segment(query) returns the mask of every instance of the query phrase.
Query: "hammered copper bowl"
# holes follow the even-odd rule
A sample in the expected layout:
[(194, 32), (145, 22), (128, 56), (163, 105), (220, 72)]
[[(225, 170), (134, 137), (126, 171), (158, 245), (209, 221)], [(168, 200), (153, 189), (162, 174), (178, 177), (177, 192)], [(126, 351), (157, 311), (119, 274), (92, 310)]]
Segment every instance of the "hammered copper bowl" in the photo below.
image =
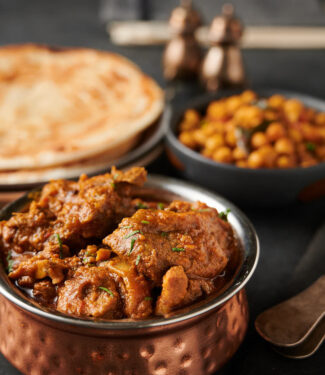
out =
[[(1, 266), (0, 289), (0, 349), (7, 359), (25, 375), (76, 375), (198, 375), (213, 374), (234, 354), (244, 337), (248, 322), (248, 307), (244, 286), (253, 274), (259, 255), (259, 243), (254, 229), (244, 214), (224, 198), (195, 186), (169, 178), (152, 176), (146, 185), (147, 192), (160, 198), (177, 196), (189, 201), (200, 200), (219, 210), (230, 208), (229, 220), (235, 231), (242, 248), (242, 259), (232, 279), (220, 294), (203, 301), (168, 318), (156, 318), (144, 321), (133, 321), (127, 320), (108, 322), (100, 322), (78, 319), (42, 309), (29, 300), (9, 281), (3, 268)], [(0, 214), (2, 220), (11, 216), (12, 212), (21, 210), (27, 203), (29, 197), (25, 196), (3, 209)]]

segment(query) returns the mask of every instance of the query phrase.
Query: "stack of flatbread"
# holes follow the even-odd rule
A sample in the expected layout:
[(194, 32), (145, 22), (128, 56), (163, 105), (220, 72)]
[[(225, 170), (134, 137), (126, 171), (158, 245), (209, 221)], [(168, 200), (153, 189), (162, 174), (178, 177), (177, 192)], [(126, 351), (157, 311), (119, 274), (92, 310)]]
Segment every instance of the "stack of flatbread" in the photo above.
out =
[(57, 178), (67, 178), (103, 169), (109, 162), (122, 156), (135, 146), (142, 132), (157, 120), (163, 110), (163, 93), (157, 84), (130, 61), (117, 54), (89, 49), (56, 49), (43, 46), (27, 44), (0, 48), (0, 185), (32, 183)]

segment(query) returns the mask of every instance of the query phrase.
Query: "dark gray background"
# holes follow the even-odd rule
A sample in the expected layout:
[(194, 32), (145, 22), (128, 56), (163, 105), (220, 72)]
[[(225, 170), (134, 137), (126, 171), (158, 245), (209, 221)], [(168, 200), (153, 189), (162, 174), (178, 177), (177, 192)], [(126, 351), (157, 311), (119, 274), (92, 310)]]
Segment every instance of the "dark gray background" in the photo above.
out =
[[(245, 23), (251, 25), (325, 25), (325, 0), (233, 0), (228, 2), (233, 3), (238, 14)], [(55, 16), (62, 20), (69, 19), (65, 17), (70, 17), (76, 22), (81, 20), (86, 21), (87, 25), (92, 21), (88, 15), (97, 17), (99, 6), (105, 3), (110, 9), (114, 9), (118, 3), (123, 10), (120, 14), (122, 18), (131, 17), (136, 18), (138, 11), (133, 11), (142, 0), (57, 0), (53, 1), (41, 0), (0, 0), (7, 14), (13, 17), (15, 23), (17, 13), (26, 15), (26, 25), (30, 16), (35, 21), (39, 17), (39, 22), (33, 22), (36, 27), (41, 25), (41, 17), (45, 22), (48, 16)], [(180, 2), (176, 0), (147, 0), (152, 19), (166, 19), (170, 13), (171, 9)], [(222, 4), (228, 1), (208, 0), (193, 0), (193, 4), (198, 8), (206, 21), (208, 22), (221, 10)], [(64, 29), (67, 30), (67, 24), (64, 22), (56, 25), (61, 26), (65, 25)], [(110, 18), (117, 18), (114, 14)]]
[[(296, 361), (282, 358), (271, 350), (256, 333), (252, 325), (257, 314), (282, 299), (285, 295), (286, 285), (296, 265), (306, 248), (317, 228), (325, 218), (325, 200), (306, 205), (298, 203), (289, 207), (264, 210), (244, 209), (256, 228), (261, 242), (261, 258), (256, 272), (248, 287), (248, 294), (251, 310), (251, 326), (244, 344), (234, 358), (220, 373), (226, 375), (272, 375), (320, 375), (325, 373), (325, 345), (310, 359)], [(35, 42), (72, 46), (86, 46), (116, 51), (132, 59), (147, 73), (164, 85), (160, 67), (162, 49), (158, 47), (117, 47), (110, 44), (104, 25), (99, 22), (99, 2), (94, 0), (58, 0), (54, 1), (36, 0), (0, 0), (0, 44)], [(291, 89), (325, 98), (325, 51), (278, 51), (274, 50), (260, 51), (251, 50), (243, 52), (249, 78), (253, 86), (259, 86)], [(236, 0), (238, 13), (245, 22), (250, 24), (313, 25), (325, 25), (325, 16), (323, 2), (315, 0), (290, 0), (285, 1), (277, 0)], [(152, 2), (155, 18), (165, 18), (177, 1), (162, 1), (156, 0)], [(204, 11), (207, 19), (219, 11), (222, 2), (214, 1), (196, 1), (197, 6)], [(157, 173), (174, 174), (164, 155), (150, 167), (150, 171)], [(19, 374), (0, 354), (0, 375), (15, 375)]]

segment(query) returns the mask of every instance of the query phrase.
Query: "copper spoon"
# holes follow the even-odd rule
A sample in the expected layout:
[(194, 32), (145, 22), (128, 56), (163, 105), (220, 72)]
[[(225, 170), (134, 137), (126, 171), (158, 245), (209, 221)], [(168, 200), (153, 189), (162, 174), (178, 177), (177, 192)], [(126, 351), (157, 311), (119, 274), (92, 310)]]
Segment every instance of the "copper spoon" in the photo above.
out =
[(296, 346), (302, 343), (318, 324), (325, 314), (325, 276), (322, 276), (309, 287), (297, 295), (265, 311), (256, 318), (255, 325), (257, 332), (267, 341), (276, 346), (285, 347)]
[(325, 315), (323, 317), (316, 327), (312, 330), (302, 343), (298, 345), (294, 346), (281, 347), (277, 346), (273, 346), (273, 349), (283, 356), (290, 358), (298, 359), (302, 359), (307, 358), (314, 354), (319, 348), (325, 339)]

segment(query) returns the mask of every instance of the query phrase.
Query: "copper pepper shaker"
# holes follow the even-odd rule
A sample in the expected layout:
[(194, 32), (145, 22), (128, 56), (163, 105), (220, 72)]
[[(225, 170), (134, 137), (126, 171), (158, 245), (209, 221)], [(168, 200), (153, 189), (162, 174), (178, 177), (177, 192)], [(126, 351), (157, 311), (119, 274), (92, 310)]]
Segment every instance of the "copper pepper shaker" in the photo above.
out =
[(240, 21), (234, 15), (234, 7), (230, 4), (224, 4), (222, 11), (222, 15), (218, 16), (212, 21), (209, 32), (209, 39), (211, 46), (206, 55), (203, 61), (200, 74), (201, 81), (208, 91), (214, 91), (226, 88), (239, 88), (244, 87), (246, 83), (245, 74), (241, 51), (238, 45), (243, 32), (243, 27)]
[(195, 31), (201, 24), (201, 18), (199, 14), (192, 6), (191, 1), (185, 1), (183, 0), (180, 6), (174, 9), (172, 12), (169, 22), (173, 35), (171, 39), (166, 46), (163, 56), (163, 70), (164, 76), (167, 80), (171, 81), (179, 79), (187, 79), (195, 77), (199, 71), (202, 58), (201, 48), (195, 37)]

